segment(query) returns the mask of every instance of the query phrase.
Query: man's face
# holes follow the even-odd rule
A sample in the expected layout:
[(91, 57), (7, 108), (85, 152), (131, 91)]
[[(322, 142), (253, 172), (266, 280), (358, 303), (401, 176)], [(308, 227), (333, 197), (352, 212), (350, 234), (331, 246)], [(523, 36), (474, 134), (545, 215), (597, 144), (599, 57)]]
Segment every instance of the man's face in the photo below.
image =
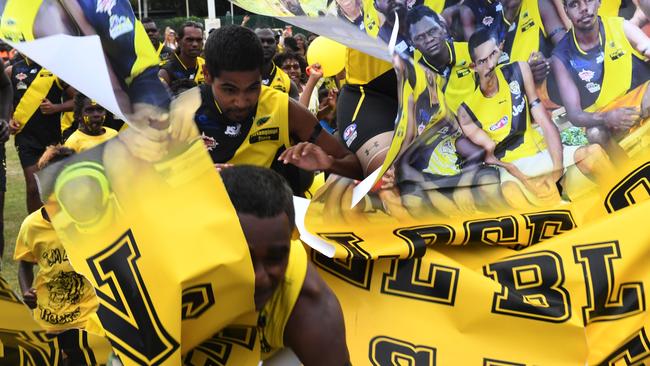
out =
[(103, 124), (105, 120), (106, 114), (106, 110), (102, 107), (93, 101), (86, 100), (82, 109), (82, 121), (84, 128), (87, 132), (93, 133), (95, 134), (101, 132)]
[(375, 9), (381, 13), (389, 19), (393, 19), (393, 15), (396, 11), (400, 20), (404, 19), (407, 13), (407, 9), (406, 0), (375, 0)]
[(282, 213), (272, 218), (261, 218), (248, 214), (239, 214), (239, 219), (248, 244), (255, 273), (255, 292), (254, 297), (256, 310), (261, 310), (277, 288), (284, 278), (288, 262), (292, 227), (286, 214)]
[(576, 29), (585, 30), (593, 29), (597, 22), (597, 17), (600, 1), (596, 0), (567, 0), (565, 3), (565, 8), (567, 15)]
[(182, 54), (194, 58), (200, 56), (203, 48), (203, 31), (199, 28), (189, 26), (184, 28), (184, 36), (181, 40), (181, 44), (180, 45)]
[(204, 72), (206, 83), (211, 84), (212, 89), (215, 99), (219, 106), (224, 116), (231, 121), (236, 122), (242, 122), (255, 113), (261, 89), (261, 70), (245, 71), (221, 71), (219, 75), (213, 77), (206, 66), (204, 66)]
[(489, 40), (478, 46), (474, 51), (474, 55), (473, 60), (474, 70), (478, 73), (480, 80), (485, 80), (493, 77), (501, 52), (495, 40), (490, 38)]
[(275, 55), (277, 51), (277, 45), (274, 33), (269, 29), (257, 29), (255, 32), (262, 45), (265, 64), (271, 61)]
[(441, 53), (444, 48), (444, 44), (446, 36), (446, 30), (437, 23), (430, 17), (424, 17), (417, 22), (411, 25), (409, 30), (412, 42), (419, 51), (430, 57), (434, 57)]
[(303, 15), (305, 14), (300, 4), (299, 0), (280, 0), (280, 1), (285, 8), (290, 12), (295, 15)]
[(143, 23), (144, 28), (149, 38), (154, 46), (159, 44), (158, 43), (160, 42), (159, 37), (159, 32), (155, 23), (153, 22), (149, 22), (147, 23)]

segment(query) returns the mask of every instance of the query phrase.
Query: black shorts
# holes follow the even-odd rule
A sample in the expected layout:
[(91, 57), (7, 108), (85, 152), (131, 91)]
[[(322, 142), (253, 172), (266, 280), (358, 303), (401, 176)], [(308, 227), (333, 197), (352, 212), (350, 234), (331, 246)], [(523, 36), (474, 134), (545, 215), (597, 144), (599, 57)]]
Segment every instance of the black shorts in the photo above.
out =
[(23, 169), (36, 165), (41, 156), (45, 152), (45, 148), (36, 148), (29, 145), (22, 145), (16, 144), (16, 150), (17, 150), (20, 162)]
[(337, 120), (338, 130), (341, 138), (349, 150), (356, 153), (362, 145), (375, 136), (395, 129), (395, 122), (398, 110), (397, 91), (397, 82), (394, 70), (390, 70), (366, 85), (344, 85), (338, 98), (337, 111)]

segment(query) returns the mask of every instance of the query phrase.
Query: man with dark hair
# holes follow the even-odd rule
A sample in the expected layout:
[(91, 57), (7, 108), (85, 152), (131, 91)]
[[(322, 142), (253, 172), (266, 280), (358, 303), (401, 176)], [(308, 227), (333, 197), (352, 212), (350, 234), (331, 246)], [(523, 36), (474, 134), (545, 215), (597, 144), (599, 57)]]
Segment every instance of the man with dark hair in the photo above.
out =
[(153, 19), (146, 17), (141, 20), (144, 28), (149, 38), (161, 61), (161, 62), (165, 62), (174, 51), (170, 48), (164, 45), (164, 44), (160, 39), (159, 31), (156, 24)]
[[(359, 161), (329, 134), (323, 133), (315, 117), (304, 107), (284, 93), (262, 85), (261, 73), (264, 63), (264, 52), (257, 36), (249, 29), (235, 25), (228, 25), (212, 33), (208, 39), (205, 49), (206, 63), (204, 70), (206, 77), (206, 84), (185, 93), (176, 100), (179, 105), (198, 106), (198, 110), (186, 107), (180, 119), (186, 128), (188, 121), (195, 121), (215, 164), (249, 164), (283, 170), (288, 163), (309, 171), (320, 170), (350, 177), (361, 177)], [(172, 130), (172, 134), (183, 140), (187, 129), (182, 128), (178, 131)]]
[[(497, 67), (501, 52), (495, 35), (490, 32), (477, 32), (469, 39), (469, 50), (473, 61), (472, 66), (479, 78), (479, 86), (470, 97), (466, 99), (459, 109), (458, 114), (459, 121), (464, 133), (472, 142), (485, 150), (484, 163), (499, 166), (503, 195), (508, 203), (516, 208), (555, 202), (561, 199), (556, 185), (563, 176), (565, 169), (575, 164), (584, 175), (606, 173), (612, 169), (604, 150), (597, 145), (582, 146), (563, 146), (557, 129), (537, 96), (531, 70), (527, 63), (519, 62)], [(542, 135), (532, 126), (533, 120), (541, 127)]]
[(198, 85), (204, 83), (203, 65), (206, 61), (200, 56), (203, 49), (203, 26), (199, 23), (192, 21), (188, 21), (181, 26), (179, 30), (179, 45), (177, 49), (169, 58), (159, 71), (159, 77), (168, 85), (179, 79), (187, 79), (195, 81)]
[[(440, 108), (448, 107), (452, 114), (455, 114), (463, 99), (475, 90), (475, 83), (470, 66), (471, 60), (466, 42), (456, 42), (450, 37), (449, 32), (442, 17), (425, 5), (419, 5), (408, 11), (407, 22), (409, 29), (409, 36), (412, 43), (416, 48), (415, 58), (422, 66), (435, 72), (438, 76), (435, 84), (438, 90), (438, 98), (445, 97), (446, 104)], [(441, 117), (447, 114), (441, 113)], [(423, 78), (419, 77), (418, 82)]]
[(262, 45), (264, 63), (262, 69), (262, 83), (264, 85), (288, 94), (292, 98), (298, 101), (299, 95), (297, 86), (291, 80), (287, 74), (275, 64), (273, 60), (277, 52), (277, 43), (274, 32), (268, 28), (256, 28), (255, 33)]
[[(16, 135), (14, 140), (26, 182), (26, 202), (28, 213), (35, 212), (41, 205), (34, 173), (38, 170), (36, 164), (48, 145), (60, 144), (61, 138), (61, 112), (72, 111), (73, 105), (74, 89), (64, 83), (51, 72), (26, 57), (7, 69), (13, 83), (14, 111), (10, 124), (12, 132)], [(68, 95), (69, 99), (62, 103), (63, 92)]]
[(292, 193), (283, 178), (272, 170), (250, 166), (237, 166), (222, 171), (221, 176), (231, 201), (238, 215), (242, 229), (248, 243), (255, 272), (255, 305), (259, 315), (258, 325), (262, 344), (262, 350), (265, 354), (283, 347), (290, 347), (304, 365), (349, 365), (349, 355), (346, 343), (345, 327), (342, 310), (335, 296), (309, 261), (302, 243), (291, 239), (294, 228), (294, 213)]
[(624, 157), (624, 152), (615, 141), (624, 135), (642, 119), (650, 116), (650, 95), (648, 91), (650, 75), (650, 66), (648, 62), (650, 55), (650, 40), (637, 26), (621, 18), (598, 17), (599, 0), (566, 0), (564, 3), (566, 12), (573, 25), (571, 30), (562, 40), (553, 53), (552, 64), (562, 102), (566, 108), (568, 119), (576, 126), (586, 128), (589, 141), (605, 147), (615, 158)]
[(406, 56), (412, 56), (414, 49), (407, 38), (407, 30), (406, 17), (408, 9), (406, 0), (374, 0), (374, 4), (375, 8), (379, 13), (383, 14), (385, 18), (384, 22), (380, 28), (377, 37), (386, 42), (390, 40), (394, 26), (396, 22), (396, 16), (399, 21), (399, 28), (395, 47), (395, 51), (400, 54)]

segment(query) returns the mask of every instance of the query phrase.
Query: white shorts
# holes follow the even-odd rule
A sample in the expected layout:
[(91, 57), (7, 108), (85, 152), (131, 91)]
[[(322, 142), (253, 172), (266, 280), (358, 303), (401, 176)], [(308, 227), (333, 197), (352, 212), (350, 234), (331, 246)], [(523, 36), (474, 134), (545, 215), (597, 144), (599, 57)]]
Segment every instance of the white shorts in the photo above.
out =
[[(553, 162), (548, 148), (532, 156), (522, 158), (511, 162), (514, 165), (524, 174), (529, 177), (535, 177), (551, 173), (553, 170)], [(515, 182), (521, 189), (528, 200), (534, 204), (539, 202), (535, 194), (527, 189), (521, 181), (509, 173), (506, 169), (499, 167), (500, 176), (500, 180), (502, 184), (506, 182)], [(569, 146), (563, 145), (563, 174), (570, 167), (576, 164), (575, 157), (575, 152), (582, 146)]]

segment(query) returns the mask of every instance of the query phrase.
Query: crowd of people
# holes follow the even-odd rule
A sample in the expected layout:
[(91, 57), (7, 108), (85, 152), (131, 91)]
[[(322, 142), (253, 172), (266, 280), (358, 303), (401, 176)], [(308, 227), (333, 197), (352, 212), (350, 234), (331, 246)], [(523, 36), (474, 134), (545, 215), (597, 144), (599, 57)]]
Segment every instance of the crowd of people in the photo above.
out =
[[(477, 209), (518, 209), (570, 199), (566, 172), (570, 168), (595, 181), (632, 156), (628, 138), (644, 129), (643, 121), (650, 115), (650, 39), (642, 28), (648, 21), (650, 1), (630, 6), (628, 20), (604, 12), (599, 0), (498, 0), (431, 1), (375, 0), (371, 6), (364, 1), (328, 1), (325, 9), (303, 9), (299, 1), (280, 1), (288, 13), (342, 17), (367, 33), (388, 43), (398, 23), (395, 66), (351, 48), (346, 51), (346, 66), (338, 75), (324, 79), (320, 64), (309, 65), (305, 59), (313, 37), (265, 27), (226, 26), (206, 33), (201, 23), (187, 21), (176, 32), (167, 28), (162, 39), (154, 19), (136, 19), (127, 0), (117, 0), (110, 11), (128, 17), (131, 26), (112, 30), (108, 13), (80, 1), (78, 7), (61, 10), (62, 30), (79, 23), (79, 34), (100, 33), (111, 68), (117, 99), (132, 128), (25, 55), (7, 51), (0, 75), (0, 139), (4, 161), (4, 144), (12, 133), (26, 182), (27, 217), (20, 230), (14, 255), (19, 264), (19, 280), (23, 297), (45, 329), (53, 333), (84, 327), (98, 306), (86, 279), (76, 277), (42, 204), (34, 174), (47, 165), (96, 146), (117, 136), (131, 149), (134, 135), (148, 139), (147, 131), (168, 131), (170, 102), (199, 106), (178, 118), (195, 123), (207, 151), (221, 174), (238, 215), (253, 258), (256, 278), (255, 301), (264, 321), (260, 322), (264, 351), (289, 346), (306, 365), (341, 365), (349, 362), (342, 311), (331, 291), (307, 261), (303, 248), (291, 242), (294, 215), (290, 195), (313, 195), (315, 174), (334, 174), (360, 181), (384, 164), (400, 118), (408, 121), (401, 152), (393, 169), (385, 175), (378, 190), (393, 192), (406, 214), (416, 217), (434, 213), (449, 216), (474, 213)], [(2, 36), (17, 42), (51, 35), (38, 16), (18, 29), (34, 29), (30, 35), (3, 28)], [(579, 145), (567, 142), (551, 115), (562, 115), (565, 123), (584, 137)], [(63, 347), (70, 364), (80, 364), (74, 350)], [(0, 1), (3, 19), (17, 7), (4, 7), (8, 1)], [(3, 164), (0, 191), (6, 191), (6, 172)], [(138, 157), (156, 161), (139, 147)], [(151, 45), (133, 41), (148, 36)], [(41, 268), (34, 279), (33, 264)], [(178, 129), (172, 128), (172, 138), (178, 138)]]

